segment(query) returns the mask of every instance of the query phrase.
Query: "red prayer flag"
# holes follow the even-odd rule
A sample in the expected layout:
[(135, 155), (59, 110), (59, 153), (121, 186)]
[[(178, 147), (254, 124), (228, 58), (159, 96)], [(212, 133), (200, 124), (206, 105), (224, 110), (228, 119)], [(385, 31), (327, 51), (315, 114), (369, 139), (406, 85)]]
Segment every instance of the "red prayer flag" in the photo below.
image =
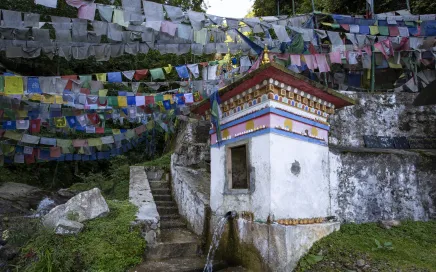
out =
[(94, 131), (98, 134), (104, 134), (104, 128), (102, 127), (96, 127), (96, 131)]
[[(35, 158), (34, 154), (25, 154), (24, 156), (25, 162), (26, 164), (30, 164), (35, 163)], [(37, 150), (33, 150), (35, 151)], [(34, 153), (36, 152), (32, 152)]]
[(50, 147), (50, 157), (55, 158), (59, 158), (61, 155), (61, 147)]
[(39, 119), (33, 119), (35, 120), (30, 120), (30, 126), (29, 130), (31, 134), (38, 133), (40, 132), (41, 120)]
[(90, 90), (87, 88), (81, 88), (80, 91), (80, 93), (90, 95)]
[(100, 120), (97, 113), (93, 113), (91, 114), (87, 114), (87, 116), (91, 123), (95, 125), (98, 124)]
[(134, 75), (134, 79), (139, 81), (140, 80), (145, 77), (148, 73), (148, 69), (144, 69), (142, 70), (136, 70)]
[(145, 105), (147, 105), (154, 104), (154, 96), (145, 96)]
[(62, 79), (68, 79), (68, 82), (65, 88), (66, 90), (70, 90), (72, 89), (72, 85), (73, 81), (71, 80), (77, 80), (78, 78), (78, 76), (76, 75), (68, 75), (64, 76), (61, 76)]

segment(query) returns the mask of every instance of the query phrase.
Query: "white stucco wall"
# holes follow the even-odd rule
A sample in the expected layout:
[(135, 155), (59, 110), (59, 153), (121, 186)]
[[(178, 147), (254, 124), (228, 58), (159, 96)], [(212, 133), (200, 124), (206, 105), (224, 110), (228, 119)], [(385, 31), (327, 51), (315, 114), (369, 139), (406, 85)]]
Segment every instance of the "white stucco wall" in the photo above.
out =
[(303, 141), (292, 139), (281, 135), (271, 134), (270, 139), (271, 183), (271, 211), (274, 215), (275, 219), (284, 218), (301, 218), (324, 217), (330, 215), (329, 179), (328, 154), (329, 154), (328, 147)]
[[(328, 164), (328, 147), (293, 139), (271, 133), (264, 135), (252, 137), (248, 141), (249, 154), (251, 166), (250, 175), (252, 191), (246, 194), (233, 194), (225, 190), (226, 182), (225, 171), (225, 154), (226, 146), (216, 147), (211, 148), (211, 206), (212, 212), (218, 215), (222, 215), (231, 210), (239, 212), (246, 211), (253, 212), (256, 220), (266, 221), (269, 215), (276, 219), (283, 218), (301, 218), (322, 217), (330, 215), (329, 179)], [(293, 165), (300, 170), (293, 170)]]
[(254, 137), (248, 140), (249, 158), (251, 163), (250, 178), (254, 186), (252, 193), (244, 194), (239, 194), (225, 193), (226, 180), (225, 173), (225, 154), (226, 146), (216, 147), (211, 148), (211, 199), (210, 203), (212, 212), (217, 215), (223, 215), (229, 211), (235, 211), (239, 212), (246, 211), (254, 212), (256, 218), (263, 220), (267, 219), (270, 212), (270, 166), (269, 162), (270, 146), (270, 135), (268, 134)]

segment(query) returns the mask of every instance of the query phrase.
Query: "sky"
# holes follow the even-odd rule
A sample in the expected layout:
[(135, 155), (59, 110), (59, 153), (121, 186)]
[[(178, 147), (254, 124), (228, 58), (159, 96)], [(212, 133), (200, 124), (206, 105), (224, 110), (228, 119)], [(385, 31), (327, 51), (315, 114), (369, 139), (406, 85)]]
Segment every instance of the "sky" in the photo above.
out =
[(207, 14), (215, 15), (224, 17), (237, 18), (242, 18), (247, 15), (249, 11), (253, 4), (252, 0), (207, 0), (209, 4), (210, 8), (207, 9)]

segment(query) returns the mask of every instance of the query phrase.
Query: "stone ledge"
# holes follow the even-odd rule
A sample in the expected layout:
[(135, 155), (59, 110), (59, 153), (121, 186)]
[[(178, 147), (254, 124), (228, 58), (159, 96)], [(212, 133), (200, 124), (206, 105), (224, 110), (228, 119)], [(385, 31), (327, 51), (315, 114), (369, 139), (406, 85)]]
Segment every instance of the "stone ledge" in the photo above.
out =
[(142, 235), (149, 245), (155, 244), (157, 235), (160, 227), (160, 217), (151, 191), (150, 186), (144, 166), (131, 166), (130, 169), (129, 196), (129, 201), (138, 208), (134, 225), (140, 225), (142, 230)]

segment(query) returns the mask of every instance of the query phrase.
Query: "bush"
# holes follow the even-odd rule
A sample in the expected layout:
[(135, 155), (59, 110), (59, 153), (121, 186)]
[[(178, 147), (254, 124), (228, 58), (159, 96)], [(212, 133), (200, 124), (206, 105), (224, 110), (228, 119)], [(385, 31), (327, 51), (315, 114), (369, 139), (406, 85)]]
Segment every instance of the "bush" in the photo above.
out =
[(109, 200), (108, 203), (110, 210), (109, 216), (92, 220), (85, 223), (85, 229), (76, 236), (60, 236), (53, 234), (53, 232), (42, 227), (23, 249), (20, 259), (20, 271), (38, 272), (43, 271), (61, 271), (65, 272), (72, 271), (125, 271), (129, 268), (141, 262), (145, 246), (145, 241), (141, 236), (139, 228), (132, 227), (131, 223), (135, 218), (136, 208), (127, 201), (113, 201)]

